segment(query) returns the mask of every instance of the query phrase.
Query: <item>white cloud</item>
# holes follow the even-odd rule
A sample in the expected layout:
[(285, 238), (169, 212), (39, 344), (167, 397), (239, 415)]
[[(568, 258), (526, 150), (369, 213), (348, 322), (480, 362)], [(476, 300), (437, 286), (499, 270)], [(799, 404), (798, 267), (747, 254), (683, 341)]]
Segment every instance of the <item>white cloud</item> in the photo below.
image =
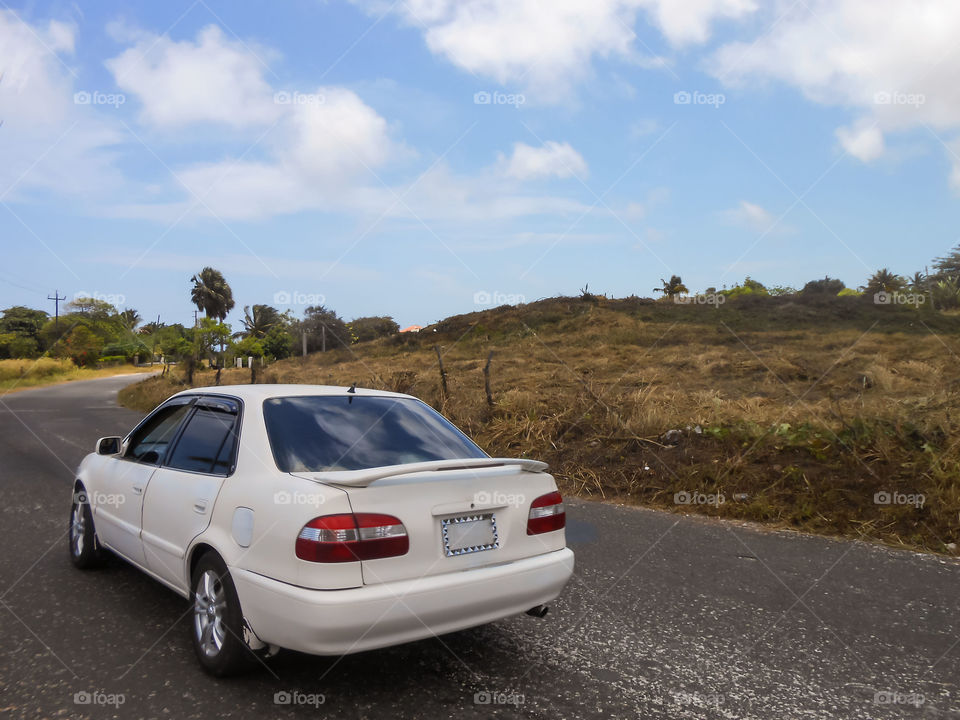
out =
[(864, 162), (869, 162), (878, 158), (884, 153), (884, 140), (882, 131), (873, 123), (862, 121), (852, 127), (842, 127), (837, 129), (836, 135), (843, 149), (849, 154)]
[(645, 0), (642, 4), (646, 7), (658, 27), (671, 43), (679, 46), (706, 42), (710, 36), (711, 24), (719, 19), (738, 19), (755, 11), (758, 7), (755, 0), (684, 0), (680, 3), (676, 0)]
[(736, 207), (723, 212), (722, 217), (726, 223), (746, 228), (759, 233), (775, 232), (784, 233), (791, 232), (795, 229), (783, 224), (776, 215), (759, 205), (744, 200)]
[(542, 101), (556, 102), (567, 98), (572, 87), (590, 74), (592, 61), (603, 58), (621, 58), (649, 67), (663, 67), (664, 58), (643, 58), (647, 51), (636, 48), (634, 27), (640, 10), (646, 10), (650, 18), (674, 45), (704, 42), (709, 36), (710, 25), (719, 18), (738, 18), (754, 10), (753, 0), (633, 0), (550, 0), (414, 0), (388, 5), (379, 0), (355, 0), (377, 15), (391, 10), (422, 31), (428, 48), (460, 68), (478, 76), (492, 77), (502, 84), (520, 84)]
[(22, 199), (34, 191), (52, 191), (75, 196), (86, 196), (121, 184), (120, 174), (114, 169), (111, 148), (125, 139), (110, 116), (116, 109), (111, 106), (78, 105), (74, 102), (75, 80), (67, 62), (74, 47), (74, 28), (57, 20), (30, 26), (10, 11), (0, 10), (0, 120), (3, 124), (0, 134), (0, 197), (7, 201)]
[[(725, 81), (742, 84), (749, 80), (768, 79), (792, 85), (814, 102), (855, 109), (858, 118), (852, 128), (841, 129), (836, 133), (845, 149), (866, 162), (880, 156), (884, 150), (883, 134), (926, 125), (938, 131), (955, 132), (960, 126), (960, 53), (956, 53), (956, 32), (960, 24), (960, 4), (949, 0), (917, 0), (907, 3), (896, 0), (816, 0), (796, 5), (780, 19), (770, 33), (754, 42), (735, 42), (722, 47), (711, 60), (711, 72)], [(867, 129), (875, 121), (878, 129)]]
[(521, 180), (525, 180), (548, 177), (566, 178), (574, 176), (584, 178), (587, 174), (587, 165), (585, 160), (570, 144), (547, 141), (540, 147), (535, 147), (518, 142), (514, 144), (512, 155), (505, 162), (504, 173), (509, 177)]
[[(255, 55), (247, 45), (227, 39), (219, 27), (212, 25), (201, 30), (195, 41), (176, 42), (165, 36), (142, 35), (137, 43), (106, 63), (118, 87), (137, 98), (142, 105), (141, 120), (147, 124), (164, 128), (177, 128), (196, 123), (211, 123), (236, 127), (269, 124), (280, 115), (281, 109), (274, 101), (273, 90), (263, 77), (264, 67), (259, 57), (270, 54), (260, 49)], [(114, 28), (113, 32), (129, 38), (131, 31)]]

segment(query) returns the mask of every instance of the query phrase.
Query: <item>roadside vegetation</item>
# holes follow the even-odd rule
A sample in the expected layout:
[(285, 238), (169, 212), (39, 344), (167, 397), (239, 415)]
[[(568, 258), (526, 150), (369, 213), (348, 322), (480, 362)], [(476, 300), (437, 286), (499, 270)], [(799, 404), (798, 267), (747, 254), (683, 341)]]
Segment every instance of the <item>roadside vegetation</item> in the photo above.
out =
[[(952, 312), (868, 304), (853, 296), (763, 296), (734, 298), (718, 307), (641, 299), (559, 298), (453, 317), (427, 329), (271, 364), (258, 381), (362, 386), (413, 393), (442, 411), (493, 455), (524, 455), (548, 461), (565, 494), (762, 522), (814, 532), (864, 538), (944, 553), (954, 552), (960, 523), (960, 415), (960, 319)], [(123, 404), (145, 411), (184, 386), (178, 373), (131, 386), (120, 395)], [(249, 383), (247, 371), (227, 370), (222, 383)], [(214, 384), (212, 371), (196, 375), (194, 384)], [(490, 357), (488, 402), (484, 370)]]
[(242, 328), (235, 333), (225, 321), (234, 299), (222, 274), (208, 267), (192, 278), (191, 299), (205, 316), (192, 328), (144, 325), (136, 333), (141, 342), (177, 365), (121, 392), (121, 403), (145, 412), (184, 387), (253, 382), (351, 385), (412, 393), (442, 411), (493, 455), (537, 457), (548, 462), (566, 494), (754, 521), (953, 554), (960, 530), (960, 250), (935, 262), (934, 271), (904, 277), (882, 268), (856, 290), (829, 276), (808, 282), (802, 288), (768, 287), (749, 277), (734, 286), (691, 294), (678, 275), (661, 281), (657, 298), (611, 298), (583, 289), (578, 297), (560, 297), (450, 317), (415, 333), (399, 333), (391, 317), (362, 318), (346, 323), (330, 308), (309, 305), (300, 319), (267, 305), (244, 306)]

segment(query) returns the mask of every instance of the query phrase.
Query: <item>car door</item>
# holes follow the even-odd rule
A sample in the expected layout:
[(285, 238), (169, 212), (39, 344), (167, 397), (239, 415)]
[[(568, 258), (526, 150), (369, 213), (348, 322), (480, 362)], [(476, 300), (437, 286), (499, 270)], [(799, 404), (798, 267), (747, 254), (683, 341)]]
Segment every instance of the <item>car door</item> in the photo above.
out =
[(141, 537), (142, 505), (144, 494), (153, 475), (163, 460), (170, 444), (188, 414), (195, 397), (173, 398), (158, 408), (135, 428), (126, 441), (120, 454), (106, 459), (100, 485), (107, 502), (93, 504), (98, 537), (103, 544), (135, 563), (145, 565)]
[(207, 528), (218, 492), (226, 477), (233, 472), (237, 447), (240, 413), (239, 401), (224, 397), (206, 396), (198, 399), (173, 447), (151, 480), (144, 497), (142, 538), (147, 567), (158, 576), (179, 589), (186, 591), (185, 553), (192, 540)]

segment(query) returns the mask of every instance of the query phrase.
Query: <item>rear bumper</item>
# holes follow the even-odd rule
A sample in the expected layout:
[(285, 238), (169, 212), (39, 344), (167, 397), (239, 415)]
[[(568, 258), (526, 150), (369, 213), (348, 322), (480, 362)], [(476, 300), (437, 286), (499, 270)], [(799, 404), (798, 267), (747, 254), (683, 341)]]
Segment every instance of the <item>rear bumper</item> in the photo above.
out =
[(266, 643), (316, 655), (342, 655), (404, 643), (484, 624), (521, 613), (534, 606), (555, 600), (573, 573), (574, 555), (570, 549), (565, 549), (497, 566), (467, 570), (413, 580), (342, 590), (312, 590), (294, 586), (237, 568), (230, 568), (245, 618), (256, 635)]

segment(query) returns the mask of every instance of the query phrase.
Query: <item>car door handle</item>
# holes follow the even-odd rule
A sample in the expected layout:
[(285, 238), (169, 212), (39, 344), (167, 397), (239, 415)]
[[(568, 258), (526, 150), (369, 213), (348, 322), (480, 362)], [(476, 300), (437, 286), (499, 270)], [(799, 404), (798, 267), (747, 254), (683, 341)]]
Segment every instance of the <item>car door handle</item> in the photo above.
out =
[(194, 511), (200, 514), (205, 514), (207, 507), (207, 502), (204, 498), (200, 500), (196, 500), (193, 505)]
[(139, 495), (143, 493), (143, 487), (134, 485), (133, 487), (132, 485), (132, 489), (134, 493)]

